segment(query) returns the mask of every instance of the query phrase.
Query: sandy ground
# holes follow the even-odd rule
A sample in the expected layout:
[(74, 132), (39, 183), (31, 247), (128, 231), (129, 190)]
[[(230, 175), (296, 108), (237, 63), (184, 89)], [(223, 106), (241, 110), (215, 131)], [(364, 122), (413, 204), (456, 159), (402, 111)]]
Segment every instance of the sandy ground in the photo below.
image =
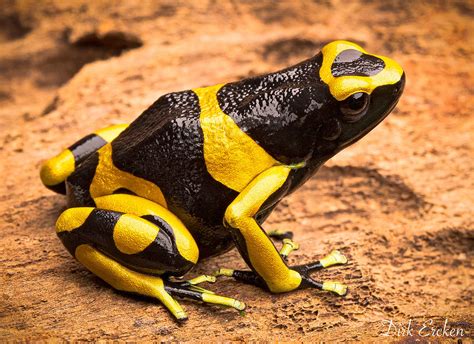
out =
[[(371, 1), (233, 2), (201, 1), (193, 3), (132, 1), (113, 7), (112, 2), (20, 1), (3, 0), (0, 9), (0, 204), (2, 211), (0, 245), (0, 340), (67, 339), (175, 340), (180, 341), (236, 340), (351, 341), (378, 342), (457, 341), (446, 337), (423, 337), (418, 331), (425, 321), (439, 329), (447, 318), (449, 327), (463, 329), (462, 343), (472, 341), (474, 316), (473, 293), (474, 267), (473, 103), (474, 3), (466, 1), (437, 2)], [(337, 156), (297, 192), (283, 202), (267, 222), (266, 229), (292, 229), (302, 248), (291, 256), (291, 263), (312, 262), (337, 247), (350, 258), (350, 264), (316, 274), (314, 278), (342, 280), (351, 287), (345, 299), (310, 289), (276, 296), (251, 286), (224, 279), (208, 288), (241, 299), (249, 305), (245, 313), (182, 300), (191, 318), (185, 325), (178, 325), (158, 302), (115, 292), (71, 258), (54, 234), (54, 221), (65, 206), (65, 199), (42, 187), (38, 175), (40, 163), (92, 130), (114, 123), (129, 122), (163, 93), (239, 79), (251, 75), (273, 71), (315, 54), (325, 42), (335, 39), (351, 39), (363, 45), (368, 51), (387, 55), (402, 63), (407, 75), (407, 87), (397, 109), (366, 138)], [(201, 263), (191, 275), (213, 272), (218, 266), (245, 267), (236, 250)], [(389, 320), (406, 326), (412, 319), (412, 334), (393, 331), (385, 338)]]

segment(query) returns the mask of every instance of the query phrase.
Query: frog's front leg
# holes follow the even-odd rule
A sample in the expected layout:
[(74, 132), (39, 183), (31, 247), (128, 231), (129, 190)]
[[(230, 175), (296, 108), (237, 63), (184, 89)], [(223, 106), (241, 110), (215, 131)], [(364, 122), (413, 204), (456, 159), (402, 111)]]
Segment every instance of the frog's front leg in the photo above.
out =
[(332, 291), (344, 296), (347, 287), (337, 282), (316, 282), (309, 276), (310, 272), (323, 266), (320, 262), (326, 263), (329, 259), (318, 261), (317, 263), (291, 267), (287, 265), (283, 257), (297, 246), (291, 241), (287, 241), (284, 245), (282, 252), (279, 253), (267, 235), (254, 218), (262, 205), (268, 198), (282, 187), (291, 172), (291, 167), (285, 166), (275, 166), (263, 172), (248, 185), (227, 208), (224, 219), (227, 226), (231, 228), (237, 246), (242, 256), (253, 271), (237, 271), (229, 269), (221, 269), (218, 274), (230, 276), (248, 283), (266, 287), (271, 291), (276, 293), (289, 291), (301, 288), (310, 287)]

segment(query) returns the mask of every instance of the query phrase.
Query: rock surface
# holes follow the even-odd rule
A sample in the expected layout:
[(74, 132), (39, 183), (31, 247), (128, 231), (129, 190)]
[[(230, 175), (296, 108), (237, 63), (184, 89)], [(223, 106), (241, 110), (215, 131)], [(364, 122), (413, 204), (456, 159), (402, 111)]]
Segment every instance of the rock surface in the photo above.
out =
[[(0, 186), (0, 261), (0, 340), (80, 339), (209, 341), (216, 340), (376, 341), (404, 339), (393, 332), (389, 338), (380, 335), (388, 330), (384, 320), (407, 323), (410, 318), (418, 326), (429, 319), (442, 326), (445, 318), (472, 336), (473, 312), (474, 195), (473, 160), (474, 7), (472, 2), (334, 1), (243, 2), (197, 1), (193, 3), (129, 1), (115, 6), (112, 1), (4, 1), (0, 9), (0, 172), (3, 180)], [(115, 292), (71, 258), (54, 234), (54, 221), (65, 206), (65, 199), (42, 187), (38, 175), (40, 163), (84, 135), (109, 124), (129, 122), (165, 92), (219, 83), (276, 70), (313, 55), (325, 42), (340, 38), (353, 40), (363, 45), (368, 51), (390, 56), (401, 63), (407, 74), (406, 91), (394, 113), (366, 138), (337, 156), (297, 192), (282, 202), (265, 227), (291, 229), (302, 247), (289, 258), (292, 264), (313, 261), (337, 247), (351, 259), (348, 265), (319, 273), (315, 278), (341, 280), (348, 284), (351, 292), (344, 299), (310, 289), (278, 296), (228, 280), (221, 280), (208, 288), (247, 302), (249, 308), (243, 316), (232, 310), (182, 301), (191, 319), (180, 327), (158, 302)], [(191, 275), (213, 272), (218, 266), (245, 267), (236, 250), (204, 262)]]

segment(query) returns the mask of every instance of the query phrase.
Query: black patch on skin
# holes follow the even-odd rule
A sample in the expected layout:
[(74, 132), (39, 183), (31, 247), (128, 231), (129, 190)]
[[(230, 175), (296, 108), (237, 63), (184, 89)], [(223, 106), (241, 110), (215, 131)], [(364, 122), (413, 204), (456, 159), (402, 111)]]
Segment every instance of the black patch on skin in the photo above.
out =
[(158, 216), (154, 215), (145, 215), (141, 218), (145, 219), (154, 224), (162, 230), (171, 238), (174, 240), (176, 240), (172, 227), (164, 220)]
[(232, 83), (226, 84), (218, 93), (218, 99), (221, 109), (234, 120), (237, 125), (278, 161), (289, 164), (301, 162), (310, 156), (318, 122), (324, 117), (327, 107), (332, 100), (327, 87), (319, 78), (319, 71), (322, 61), (322, 55), (318, 54), (314, 57), (294, 66), (275, 73), (255, 77)]
[(64, 245), (73, 256), (75, 255), (75, 251), (77, 247), (83, 244), (88, 244), (101, 249), (111, 247), (115, 247), (113, 240), (113, 228), (122, 214), (117, 212), (95, 209), (90, 214), (83, 224), (79, 227), (71, 231), (65, 231), (57, 233)]
[[(58, 235), (64, 245), (73, 256), (77, 247), (83, 244), (90, 245), (119, 262), (123, 265), (135, 270), (149, 269), (157, 271), (164, 271), (170, 274), (177, 275), (181, 275), (191, 269), (194, 264), (181, 256), (176, 246), (174, 237), (169, 236), (166, 231), (160, 230), (154, 241), (143, 251), (135, 254), (125, 254), (119, 251), (116, 247), (113, 238), (114, 228), (122, 213), (108, 210), (94, 209), (84, 223), (79, 227), (71, 231), (58, 232)], [(163, 219), (160, 220), (169, 226)]]
[(89, 189), (95, 174), (96, 169), (98, 165), (98, 153), (94, 152), (87, 157), (66, 180), (66, 187), (69, 207), (88, 206), (96, 206), (90, 194)]
[(349, 49), (341, 52), (334, 61), (331, 67), (331, 72), (334, 77), (347, 76), (372, 76), (377, 74), (385, 68), (385, 64), (383, 60), (377, 57), (363, 53), (354, 49)]
[(339, 136), (341, 134), (342, 128), (340, 121), (336, 118), (331, 118), (333, 119), (330, 119), (325, 123), (323, 125), (320, 129), (320, 134), (323, 139), (330, 141), (336, 140)]
[(229, 230), (223, 226), (223, 215), (228, 206), (239, 194), (213, 179), (206, 168), (203, 153), (203, 136), (199, 121), (200, 109), (197, 96), (192, 90), (163, 95), (112, 142), (112, 156), (115, 166), (122, 170), (154, 183), (162, 190), (168, 205), (168, 209), (181, 219), (197, 242), (201, 257), (205, 257), (228, 250), (233, 244)]
[(249, 271), (235, 270), (232, 275), (232, 277), (239, 281), (241, 281), (247, 284), (254, 285), (261, 288), (269, 289), (265, 281), (256, 273), (252, 271)]
[(65, 182), (63, 182), (53, 185), (45, 185), (48, 189), (53, 191), (57, 193), (65, 195), (66, 193), (66, 186)]
[(122, 194), (133, 195), (137, 196), (137, 194), (130, 190), (126, 188), (120, 187), (122, 188), (117, 189), (113, 191), (113, 194)]
[(75, 161), (77, 166), (89, 155), (97, 150), (103, 146), (107, 143), (103, 138), (95, 134), (91, 134), (84, 137), (69, 147), (69, 150), (73, 153)]
[[(95, 134), (91, 134), (84, 137), (80, 140), (75, 143), (68, 148), (73, 154), (76, 168), (91, 154), (107, 143), (106, 141), (99, 136)], [(62, 182), (55, 185), (49, 186), (45, 186), (49, 189), (57, 193), (65, 195), (67, 193), (66, 182)]]

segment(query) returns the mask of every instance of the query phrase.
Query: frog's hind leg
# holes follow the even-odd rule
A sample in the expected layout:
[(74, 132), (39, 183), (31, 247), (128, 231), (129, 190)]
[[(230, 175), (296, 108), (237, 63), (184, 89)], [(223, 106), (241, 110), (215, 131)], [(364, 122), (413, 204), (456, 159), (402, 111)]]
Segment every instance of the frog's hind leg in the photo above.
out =
[(185, 282), (170, 282), (166, 276), (172, 275), (181, 276), (191, 269), (198, 260), (199, 252), (196, 243), (182, 222), (165, 208), (153, 202), (137, 196), (122, 194), (115, 194), (94, 199), (98, 208), (88, 207), (71, 208), (62, 213), (56, 224), (59, 237), (70, 253), (91, 271), (116, 289), (158, 298), (172, 313), (178, 319), (185, 319), (187, 315), (171, 295), (181, 296), (231, 306), (231, 299), (218, 296), (196, 285), (202, 282), (211, 282), (216, 280), (211, 276), (201, 276)]
[(66, 194), (65, 180), (86, 158), (103, 146), (117, 137), (128, 125), (124, 124), (110, 126), (104, 128), (84, 137), (66, 149), (56, 156), (46, 161), (41, 167), (40, 176), (43, 183), (46, 187), (58, 193)]
[(92, 245), (82, 244), (75, 249), (75, 257), (87, 268), (96, 275), (118, 290), (135, 293), (156, 298), (162, 302), (175, 317), (178, 321), (187, 319), (186, 311), (181, 307), (165, 289), (164, 282), (161, 277), (149, 275), (137, 272), (126, 267), (91, 246)]

